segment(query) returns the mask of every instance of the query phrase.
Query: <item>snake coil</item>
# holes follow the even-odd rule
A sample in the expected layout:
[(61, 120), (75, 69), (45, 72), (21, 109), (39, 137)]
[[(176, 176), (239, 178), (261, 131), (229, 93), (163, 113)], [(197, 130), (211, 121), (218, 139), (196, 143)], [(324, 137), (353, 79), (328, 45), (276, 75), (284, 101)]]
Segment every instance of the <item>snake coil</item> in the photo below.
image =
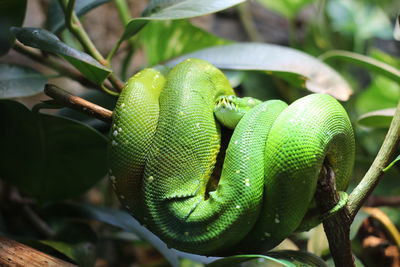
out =
[(272, 248), (297, 229), (308, 228), (318, 222), (313, 198), (318, 178), (323, 162), (328, 162), (335, 174), (337, 190), (346, 190), (353, 166), (355, 145), (351, 124), (343, 107), (330, 96), (322, 94), (311, 94), (296, 101), (289, 106), (280, 100), (270, 100), (257, 105), (245, 114), (235, 128), (227, 149), (220, 178), (216, 179), (213, 172), (221, 144), (221, 127), (214, 115), (215, 102), (218, 97), (235, 94), (222, 72), (207, 62), (197, 59), (189, 59), (176, 66), (165, 76), (155, 69), (144, 69), (129, 80), (119, 98), (114, 112), (110, 136), (111, 140), (109, 148), (110, 177), (120, 200), (139, 222), (145, 225), (170, 246), (188, 252), (207, 255), (223, 255), (249, 251), (253, 252)]

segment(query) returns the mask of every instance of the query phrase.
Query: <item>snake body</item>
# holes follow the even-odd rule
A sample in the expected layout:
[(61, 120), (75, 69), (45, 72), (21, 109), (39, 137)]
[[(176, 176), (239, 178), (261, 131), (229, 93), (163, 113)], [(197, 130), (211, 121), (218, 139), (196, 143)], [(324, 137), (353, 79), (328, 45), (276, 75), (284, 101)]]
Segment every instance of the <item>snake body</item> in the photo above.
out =
[(328, 162), (335, 174), (337, 190), (346, 190), (352, 169), (354, 156), (354, 139), (351, 124), (343, 107), (331, 95), (313, 94), (302, 98), (289, 105), (279, 100), (272, 100), (260, 103), (245, 114), (235, 128), (227, 148), (220, 178), (215, 177), (214, 168), (221, 145), (221, 126), (214, 116), (215, 103), (219, 96), (235, 94), (223, 72), (205, 61), (197, 59), (189, 59), (177, 65), (165, 76), (155, 69), (146, 69), (133, 76), (127, 83), (119, 98), (114, 111), (109, 152), (110, 176), (119, 199), (134, 216), (170, 246), (188, 252), (206, 255), (217, 255), (269, 249), (275, 246), (295, 230), (315, 221), (313, 198), (318, 178), (323, 162)]

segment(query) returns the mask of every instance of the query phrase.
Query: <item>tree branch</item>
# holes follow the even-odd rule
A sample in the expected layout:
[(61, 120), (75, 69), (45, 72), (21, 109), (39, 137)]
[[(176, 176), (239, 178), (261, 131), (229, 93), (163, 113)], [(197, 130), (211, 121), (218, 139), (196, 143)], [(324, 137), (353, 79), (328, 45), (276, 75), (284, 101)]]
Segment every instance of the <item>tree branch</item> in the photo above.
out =
[[(337, 267), (350, 267), (355, 266), (351, 248), (351, 242), (349, 237), (350, 231), (350, 226), (352, 221), (348, 209), (345, 207), (323, 221), (324, 230), (327, 236), (331, 255)], [(316, 201), (322, 215), (336, 206), (339, 201), (339, 196), (336, 190), (335, 181), (335, 175), (332, 169), (328, 165), (324, 163), (317, 185), (315, 196)]]
[(369, 169), (361, 181), (349, 196), (348, 207), (352, 220), (353, 220), (358, 211), (377, 185), (380, 179), (384, 174), (383, 170), (389, 163), (397, 149), (400, 141), (400, 102), (399, 102), (389, 129), (387, 134), (379, 151), (374, 161)]
[(77, 265), (72, 264), (48, 255), (44, 253), (5, 237), (0, 237), (0, 266), (10, 267), (13, 266), (30, 266), (34, 267), (47, 266), (74, 267)]
[(111, 123), (112, 119), (112, 111), (111, 111), (77, 96), (75, 96), (64, 90), (54, 85), (50, 84), (46, 84), (44, 91), (46, 95), (54, 99), (54, 101), (63, 106), (69, 107), (83, 113), (101, 120), (107, 123)]

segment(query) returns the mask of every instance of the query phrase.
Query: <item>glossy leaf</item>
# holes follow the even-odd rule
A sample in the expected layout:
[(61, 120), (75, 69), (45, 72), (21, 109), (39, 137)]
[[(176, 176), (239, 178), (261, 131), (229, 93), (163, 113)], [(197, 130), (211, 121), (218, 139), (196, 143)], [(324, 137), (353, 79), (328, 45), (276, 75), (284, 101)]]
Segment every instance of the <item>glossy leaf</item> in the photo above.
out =
[(200, 58), (208, 61), (217, 67), (223, 69), (250, 70), (262, 70), (286, 80), (295, 86), (306, 88), (312, 92), (329, 94), (340, 100), (347, 100), (351, 94), (352, 90), (346, 81), (335, 71), (330, 67), (317, 59), (303, 52), (290, 48), (276, 45), (256, 43), (239, 43), (208, 48), (188, 54), (168, 62), (169, 66), (175, 65), (185, 59), (190, 58)]
[(238, 255), (224, 258), (213, 262), (207, 265), (207, 267), (214, 267), (237, 266), (241, 266), (238, 264), (248, 261), (256, 259), (264, 259), (264, 260), (280, 264), (279, 266), (286, 266), (291, 267), (300, 266), (321, 267), (326, 266), (325, 262), (320, 258), (310, 253), (303, 251), (298, 251), (282, 250), (280, 251), (273, 251), (269, 252), (264, 255)]
[(104, 177), (106, 170), (106, 152), (107, 140), (95, 130), (75, 121), (60, 117), (44, 114), (33, 113), (20, 103), (9, 100), (0, 100), (0, 123), (5, 126), (0, 129), (0, 162), (2, 162), (0, 173), (1, 178), (42, 201), (58, 200), (79, 195), (83, 193)]
[(391, 109), (387, 109), (374, 111), (364, 114), (358, 118), (358, 122), (359, 124), (367, 127), (380, 128), (387, 128), (389, 127), (392, 120), (395, 112), (395, 108), (389, 108)]
[[(65, 17), (63, 9), (60, 5), (58, 0), (52, 0), (49, 5), (47, 13), (47, 28), (52, 32), (57, 33), (65, 29)], [(101, 5), (111, 1), (112, 0), (76, 0), (74, 10), (77, 16), (81, 16)]]
[(196, 0), (152, 0), (144, 11), (143, 16), (132, 20), (125, 26), (125, 30), (120, 41), (127, 40), (138, 32), (151, 20), (171, 20), (191, 18), (213, 13), (236, 5), (245, 1), (246, 0), (221, 0), (217, 1), (211, 0), (204, 0), (200, 1)]
[(270, 9), (276, 12), (289, 19), (294, 19), (299, 11), (308, 4), (309, 4), (315, 1), (313, 0), (282, 0), (278, 1), (274, 0), (258, 0), (260, 3), (268, 9)]
[(27, 0), (2, 0), (0, 3), (0, 55), (6, 54), (13, 44), (15, 39), (14, 35), (10, 32), (10, 27), (15, 26), (22, 26), (24, 19), (26, 10)]
[(94, 266), (96, 260), (95, 255), (95, 249), (93, 245), (89, 243), (72, 244), (61, 242), (44, 240), (40, 242), (54, 249), (63, 254), (75, 262), (81, 267), (90, 267)]
[(47, 212), (51, 213), (53, 216), (57, 215), (65, 217), (70, 217), (83, 219), (100, 221), (120, 228), (126, 231), (133, 232), (142, 239), (145, 240), (151, 244), (169, 261), (172, 266), (179, 266), (179, 260), (175, 251), (168, 248), (165, 243), (143, 226), (125, 211), (124, 211), (97, 206), (70, 204), (58, 204), (50, 207)]
[(339, 50), (333, 50), (335, 51), (330, 51), (320, 56), (321, 59), (325, 61), (327, 60), (336, 59), (344, 60), (354, 64), (356, 64), (371, 71), (373, 71), (392, 79), (397, 82), (400, 82), (400, 71), (392, 66), (367, 56), (352, 52)]
[(108, 68), (104, 67), (89, 55), (73, 48), (60, 41), (56, 35), (46, 30), (38, 28), (21, 28), (13, 27), (12, 31), (15, 35), (17, 39), (25, 45), (40, 49), (52, 53), (56, 54), (64, 58), (75, 67), (89, 80), (96, 84), (101, 84), (111, 72)]
[(220, 45), (229, 43), (229, 42), (192, 25), (192, 24), (185, 20), (178, 20), (176, 21), (152, 21), (140, 32), (139, 39), (146, 53), (149, 65), (153, 65), (172, 58), (207, 47)]
[(0, 63), (0, 98), (10, 98), (31, 96), (43, 91), (44, 86), (47, 81), (46, 77), (39, 72), (29, 67), (15, 64)]

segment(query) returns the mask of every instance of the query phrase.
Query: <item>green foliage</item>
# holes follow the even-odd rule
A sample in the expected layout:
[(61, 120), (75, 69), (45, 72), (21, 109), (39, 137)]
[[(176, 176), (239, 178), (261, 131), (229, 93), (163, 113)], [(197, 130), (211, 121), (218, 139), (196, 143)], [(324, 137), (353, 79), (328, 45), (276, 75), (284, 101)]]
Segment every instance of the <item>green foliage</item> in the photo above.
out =
[(23, 97), (30, 96), (38, 93), (42, 91), (44, 86), (47, 81), (46, 77), (37, 71), (29, 67), (20, 65), (12, 64), (0, 63), (0, 98), (4, 98)]
[(58, 37), (52, 33), (46, 30), (38, 28), (21, 28), (13, 27), (11, 30), (19, 41), (25, 45), (40, 49), (44, 51), (56, 54), (64, 58), (75, 67), (89, 80), (96, 84), (101, 84), (112, 71), (103, 66), (97, 61), (89, 55), (73, 48), (60, 41)]
[(2, 0), (0, 3), (0, 55), (7, 53), (9, 49), (10, 49), (14, 42), (14, 35), (10, 31), (10, 27), (15, 26), (21, 26), (24, 20), (26, 10), (27, 0)]
[(100, 180), (106, 174), (106, 139), (94, 130), (78, 122), (50, 115), (32, 112), (18, 102), (7, 100), (1, 100), (0, 105), (1, 115), (0, 124), (6, 126), (0, 133), (0, 145), (2, 149), (0, 156), (1, 163), (0, 176), (7, 181), (33, 196), (42, 201), (57, 200), (79, 195), (83, 193)]

